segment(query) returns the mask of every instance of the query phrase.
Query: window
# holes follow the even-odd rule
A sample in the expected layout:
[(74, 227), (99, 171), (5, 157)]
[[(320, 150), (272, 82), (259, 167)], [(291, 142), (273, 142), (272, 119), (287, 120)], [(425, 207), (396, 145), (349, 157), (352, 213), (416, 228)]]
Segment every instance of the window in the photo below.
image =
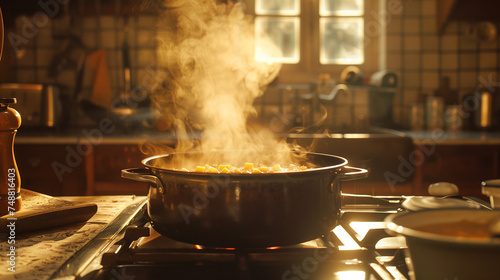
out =
[(307, 83), (316, 78), (323, 73), (328, 73), (335, 78), (339, 76), (342, 69), (349, 65), (357, 65), (366, 71), (377, 71), (377, 53), (378, 45), (375, 38), (364, 40), (365, 33), (364, 28), (366, 11), (370, 11), (369, 15), (376, 16), (377, 1), (353, 0), (246, 0), (247, 12), (255, 16), (256, 52), (256, 59), (269, 62), (279, 62), (283, 64), (279, 79), (282, 83)]
[(255, 9), (256, 59), (260, 61), (288, 63), (292, 64), (300, 62), (300, 0), (256, 0)]
[(363, 40), (363, 0), (320, 0), (319, 10), (320, 42), (320, 64), (339, 64), (343, 65), (360, 64), (364, 63)]

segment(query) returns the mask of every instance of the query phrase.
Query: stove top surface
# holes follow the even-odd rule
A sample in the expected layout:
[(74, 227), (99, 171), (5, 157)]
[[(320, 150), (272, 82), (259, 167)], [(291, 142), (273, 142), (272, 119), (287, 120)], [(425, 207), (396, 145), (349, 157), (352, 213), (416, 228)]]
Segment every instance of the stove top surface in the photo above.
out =
[(321, 238), (290, 246), (262, 248), (213, 248), (179, 242), (157, 233), (151, 226), (143, 209), (135, 214), (135, 219), (131, 219), (121, 232), (113, 238), (99, 256), (93, 258), (83, 271), (79, 271), (77, 279), (105, 279), (128, 280), (151, 279), (286, 279), (294, 280), (305, 279), (350, 279), (410, 279), (404, 252), (406, 246), (405, 239), (400, 236), (391, 236), (386, 232), (384, 220), (388, 215), (404, 211), (401, 206), (406, 197), (343, 195), (341, 219), (338, 226)]

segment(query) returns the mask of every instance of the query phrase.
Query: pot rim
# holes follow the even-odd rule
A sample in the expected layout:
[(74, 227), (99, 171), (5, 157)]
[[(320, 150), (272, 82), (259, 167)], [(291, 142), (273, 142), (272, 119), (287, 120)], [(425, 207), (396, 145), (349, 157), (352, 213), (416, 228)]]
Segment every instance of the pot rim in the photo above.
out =
[[(500, 247), (500, 239), (496, 238), (491, 238), (487, 239), (481, 238), (471, 238), (457, 237), (422, 231), (399, 224), (397, 220), (412, 218), (411, 216), (415, 216), (424, 215), (430, 213), (434, 213), (438, 214), (444, 212), (462, 211), (469, 212), (479, 212), (495, 214), (500, 218), (500, 211), (481, 209), (457, 208), (448, 208), (444, 209), (429, 209), (395, 214), (387, 216), (384, 221), (388, 230), (390, 232), (402, 235), (406, 237), (411, 237), (423, 240), (465, 246), (475, 246)], [(428, 222), (432, 224), (432, 221)]]
[(264, 173), (218, 173), (196, 172), (187, 172), (179, 170), (174, 170), (155, 166), (149, 163), (154, 160), (159, 158), (166, 157), (177, 154), (196, 153), (204, 153), (202, 152), (172, 152), (174, 153), (169, 153), (157, 155), (146, 158), (141, 161), (142, 165), (151, 170), (155, 170), (168, 173), (174, 174), (178, 174), (198, 176), (214, 176), (221, 175), (235, 177), (242, 177), (249, 176), (254, 177), (259, 176), (278, 176), (300, 174), (308, 174), (315, 173), (323, 171), (329, 171), (338, 169), (343, 167), (347, 165), (348, 161), (346, 158), (335, 155), (326, 154), (322, 153), (304, 152), (302, 153), (309, 155), (328, 157), (337, 159), (341, 161), (339, 164), (308, 169), (300, 171), (292, 171), (273, 173), (274, 172)]

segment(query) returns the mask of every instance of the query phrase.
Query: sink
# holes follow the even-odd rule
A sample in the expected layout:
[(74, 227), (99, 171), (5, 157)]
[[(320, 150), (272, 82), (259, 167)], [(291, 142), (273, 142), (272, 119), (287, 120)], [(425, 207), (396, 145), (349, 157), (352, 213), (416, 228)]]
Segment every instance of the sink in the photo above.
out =
[(411, 165), (414, 148), (412, 140), (403, 133), (396, 130), (379, 128), (375, 128), (367, 131), (349, 131), (324, 134), (314, 133), (308, 134), (296, 133), (287, 135), (287, 141), (295, 143), (313, 152), (324, 153), (336, 155), (346, 158), (351, 166), (366, 168), (370, 171), (368, 177), (362, 180), (369, 182), (390, 183), (387, 178), (396, 175), (398, 179), (396, 184), (405, 184), (413, 181), (413, 172), (416, 167)]

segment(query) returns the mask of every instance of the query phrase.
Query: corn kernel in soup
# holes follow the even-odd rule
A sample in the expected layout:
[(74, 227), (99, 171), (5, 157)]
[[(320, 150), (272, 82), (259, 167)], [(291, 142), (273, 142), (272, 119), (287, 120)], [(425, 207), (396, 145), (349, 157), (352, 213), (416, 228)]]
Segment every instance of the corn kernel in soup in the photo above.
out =
[(252, 163), (246, 162), (243, 167), (239, 168), (233, 166), (229, 164), (209, 165), (208, 164), (196, 166), (192, 171), (186, 168), (182, 168), (181, 171), (188, 172), (193, 172), (216, 173), (239, 173), (237, 174), (246, 173), (252, 174), (271, 173), (303, 171), (308, 169), (308, 166), (300, 165), (290, 164), (289, 168), (282, 168), (279, 164), (271, 167), (270, 166), (260, 165), (258, 167)]

